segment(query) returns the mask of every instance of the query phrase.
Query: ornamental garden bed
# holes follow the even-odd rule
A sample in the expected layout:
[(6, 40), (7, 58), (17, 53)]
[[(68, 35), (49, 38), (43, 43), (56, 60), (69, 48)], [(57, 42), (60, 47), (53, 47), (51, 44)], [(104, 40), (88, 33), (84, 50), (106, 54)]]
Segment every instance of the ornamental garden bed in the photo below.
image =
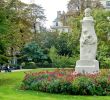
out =
[(30, 90), (46, 92), (51, 93), (63, 94), (80, 95), (100, 95), (98, 96), (106, 95), (110, 95), (110, 71), (108, 70), (103, 70), (99, 73), (87, 74), (80, 74), (76, 73), (71, 69), (56, 69), (58, 70), (50, 71), (32, 72), (26, 72), (23, 80), (21, 85), (21, 89), (26, 90)]

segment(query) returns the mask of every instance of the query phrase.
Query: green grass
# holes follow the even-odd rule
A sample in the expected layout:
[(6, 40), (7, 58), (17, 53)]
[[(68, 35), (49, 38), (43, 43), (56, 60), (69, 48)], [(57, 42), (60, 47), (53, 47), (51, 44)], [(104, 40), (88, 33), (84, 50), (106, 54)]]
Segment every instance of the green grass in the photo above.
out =
[[(45, 93), (33, 91), (24, 91), (19, 89), (20, 84), (24, 76), (24, 72), (14, 72), (10, 73), (0, 73), (0, 100), (110, 100), (110, 97), (108, 96), (103, 97), (105, 96), (76, 96), (68, 95), (52, 94)], [(35, 70), (31, 70), (34, 71), (38, 71), (45, 70), (47, 69), (39, 69)], [(53, 69), (49, 69), (47, 70), (51, 70)]]

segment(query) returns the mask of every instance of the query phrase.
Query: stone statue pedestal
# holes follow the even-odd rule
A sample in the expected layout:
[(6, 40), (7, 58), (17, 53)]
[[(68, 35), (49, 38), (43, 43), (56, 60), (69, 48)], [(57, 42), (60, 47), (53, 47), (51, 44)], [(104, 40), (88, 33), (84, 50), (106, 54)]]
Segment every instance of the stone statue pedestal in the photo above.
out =
[(90, 14), (91, 13), (91, 9), (89, 8), (88, 7), (85, 11), (85, 16), (81, 22), (82, 26), (82, 31), (80, 39), (80, 60), (76, 62), (76, 64), (75, 71), (79, 73), (94, 73), (99, 72), (99, 63), (96, 59), (97, 45), (97, 38), (94, 27), (94, 22), (95, 22), (93, 18)]
[(98, 73), (99, 71), (99, 62), (96, 60), (80, 60), (76, 62), (76, 66), (75, 71), (79, 73), (85, 74), (90, 73)]

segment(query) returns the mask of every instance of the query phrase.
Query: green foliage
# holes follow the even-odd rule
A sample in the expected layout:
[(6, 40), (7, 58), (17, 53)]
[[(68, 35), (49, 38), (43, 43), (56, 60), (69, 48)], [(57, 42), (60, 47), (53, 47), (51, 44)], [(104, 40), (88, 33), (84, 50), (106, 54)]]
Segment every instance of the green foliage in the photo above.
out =
[[(47, 72), (49, 71), (45, 72), (41, 72), (32, 74), (27, 74), (24, 80), (23, 79), (23, 83), (21, 87), (24, 89), (29, 89), (37, 91), (40, 91), (52, 93), (71, 93), (72, 89), (72, 86), (70, 82), (66, 81), (62, 80), (64, 79), (57, 78), (61, 76), (59, 75), (63, 75), (63, 74), (62, 70), (61, 72), (56, 70), (55, 72)], [(64, 78), (66, 79), (65, 76)]]
[(72, 87), (73, 85), (73, 92), (78, 95), (109, 95), (110, 94), (110, 90), (109, 92), (110, 88), (110, 84), (107, 76), (100, 76), (95, 79), (93, 77), (92, 79), (87, 77), (83, 77), (85, 76), (77, 78), (73, 81)]
[(22, 63), (22, 68), (25, 69), (33, 69), (37, 68), (37, 66), (35, 62), (24, 62), (26, 63)]
[(101, 71), (101, 73), (97, 74), (87, 74), (83, 75), (79, 74), (75, 74), (72, 70), (68, 70), (60, 69), (61, 70), (56, 70), (52, 72), (47, 71), (35, 73), (26, 73), (25, 77), (22, 84), (21, 88), (26, 89), (38, 91), (40, 91), (52, 93), (60, 93), (76, 95), (96, 95), (101, 96), (106, 95), (110, 95), (110, 85), (109, 72), (106, 71), (106, 75), (105, 72)]
[(53, 80), (53, 82), (52, 83), (48, 85), (47, 90), (48, 92), (53, 93), (60, 93), (60, 88), (61, 88), (60, 84), (61, 84), (60, 80)]
[[(110, 12), (105, 10), (106, 9), (95, 9), (97, 8), (93, 9), (93, 16), (96, 21), (95, 26), (96, 33), (98, 37), (98, 45), (97, 58), (100, 62), (100, 68), (109, 68), (110, 66), (110, 55), (109, 50), (110, 52), (110, 45), (109, 47), (110, 41), (108, 35), (110, 32), (110, 23), (107, 18), (109, 15), (110, 17)], [(72, 37), (71, 40), (68, 41), (74, 41), (72, 42), (73, 44), (71, 47), (73, 48), (72, 52), (73, 56), (75, 56), (79, 55), (79, 39), (81, 31), (81, 25), (80, 21), (82, 18), (83, 14), (81, 13), (82, 14), (72, 17), (74, 16), (71, 16), (66, 19), (67, 25), (71, 26), (73, 31), (73, 35), (70, 37)]]
[(61, 33), (57, 38), (56, 44), (54, 45), (57, 50), (57, 52), (58, 54), (63, 56), (67, 56), (71, 57), (72, 55), (76, 55), (80, 52), (79, 51), (77, 48), (79, 47), (79, 41), (78, 43), (79, 37), (80, 36), (71, 33)]
[(63, 81), (58, 79), (59, 80), (52, 80), (54, 81), (50, 84), (48, 84), (47, 91), (47, 92), (52, 93), (60, 93), (67, 94), (71, 93), (72, 89), (72, 86), (70, 82)]
[(5, 48), (6, 50), (5, 45), (4, 43), (0, 41), (0, 54), (4, 54), (5, 52)]
[(11, 59), (10, 58), (4, 55), (0, 55), (0, 64), (7, 64), (9, 62), (7, 61)]
[(59, 55), (63, 55), (62, 56), (66, 55), (70, 55), (71, 57), (72, 53), (72, 48), (70, 48), (68, 44), (69, 40), (70, 37), (69, 37), (67, 33), (61, 33), (56, 42), (57, 42), (55, 47), (57, 47), (55, 48), (59, 51), (57, 51)]
[(43, 51), (36, 42), (32, 42), (26, 45), (25, 46), (22, 51), (24, 55), (26, 55), (28, 60), (30, 60), (30, 59), (35, 62), (43, 62), (41, 61), (47, 59), (47, 57), (43, 52)]
[[(25, 44), (31, 41), (36, 37), (34, 33), (30, 31), (33, 29), (34, 26), (32, 25), (37, 22), (35, 21), (38, 19), (40, 20), (39, 24), (40, 23), (42, 22), (40, 21), (44, 21), (44, 9), (42, 7), (35, 4), (29, 4), (29, 5), (24, 3), (19, 0), (3, 0), (1, 1), (0, 2), (0, 44), (1, 42), (5, 43), (2, 45), (4, 45), (5, 53), (4, 52), (3, 56), (9, 56), (13, 59), (19, 55), (19, 56), (23, 56), (19, 54), (21, 53), (20, 52), (22, 48), (23, 48)], [(0, 59), (2, 59), (1, 57)]]
[[(9, 58), (9, 57), (13, 59), (16, 57), (21, 56), (25, 56), (26, 54), (27, 59), (22, 59), (23, 61), (21, 62), (24, 62), (30, 59), (32, 59), (32, 61), (36, 63), (40, 66), (41, 65), (49, 66), (50, 68), (51, 59), (54, 67), (67, 67), (71, 65), (75, 66), (75, 63), (79, 56), (79, 52), (80, 48), (79, 44), (79, 40), (81, 32), (81, 25), (80, 20), (81, 20), (83, 16), (83, 12), (73, 14), (73, 16), (68, 16), (68, 13), (66, 19), (61, 17), (62, 21), (62, 22), (66, 23), (64, 25), (70, 26), (72, 28), (72, 32), (70, 33), (61, 33), (60, 35), (56, 32), (50, 32), (43, 28), (42, 29), (42, 33), (39, 33), (36, 29), (36, 23), (41, 23), (45, 21), (44, 9), (40, 6), (35, 4), (30, 4), (28, 5), (18, 0), (5, 0), (8, 2), (4, 2), (4, 0), (2, 0), (0, 4), (0, 55), (0, 62), (2, 63), (6, 63), (6, 62), (11, 59), (6, 59)], [(98, 51), (97, 58), (100, 62), (100, 67), (103, 68), (109, 68), (110, 66), (110, 52), (109, 54), (110, 48), (110, 41), (108, 38), (110, 31), (110, 23), (106, 17), (110, 16), (110, 12), (103, 9), (93, 9), (93, 16), (96, 21), (95, 25), (95, 29), (98, 37)], [(25, 50), (24, 54), (22, 55), (20, 51), (22, 50), (24, 46), (27, 49), (25, 45), (32, 41), (36, 41), (37, 45), (34, 44), (29, 47), (27, 51)], [(53, 46), (57, 49), (56, 53), (50, 54), (49, 49)], [(71, 2), (74, 4), (73, 2), (74, 1), (70, 1), (70, 5), (71, 7)], [(83, 3), (82, 6), (84, 5)]]
[(108, 47), (109, 43), (101, 42), (101, 43), (98, 49), (97, 59), (101, 62), (100, 63), (101, 68), (110, 68), (110, 51), (109, 53), (110, 49), (109, 45)]
[[(54, 100), (63, 100), (61, 99), (66, 100), (86, 100), (84, 99), (91, 100), (109, 100), (110, 98), (110, 96), (78, 96), (74, 95), (76, 96), (68, 95), (52, 94), (35, 91), (21, 90), (17, 89), (19, 88), (19, 84), (20, 84), (24, 76), (24, 70), (23, 72), (19, 72), (9, 73), (8, 74), (4, 73), (0, 73), (0, 99), (5, 100), (12, 100), (12, 97), (15, 100), (32, 100), (32, 98), (36, 99), (37, 100), (43, 100), (47, 99)], [(39, 72), (37, 71), (42, 71), (46, 69), (38, 69), (36, 71)], [(30, 71), (32, 72), (35, 71), (35, 68), (34, 70)], [(48, 70), (50, 70), (49, 68)]]
[(98, 77), (96, 80), (96, 86), (95, 84), (96, 91), (95, 91), (97, 95), (110, 95), (110, 91), (109, 93), (110, 88), (109, 79), (105, 76), (101, 76), (103, 77)]
[(75, 65), (76, 61), (78, 58), (77, 56), (72, 57), (66, 56), (61, 56), (57, 54), (57, 49), (56, 51), (55, 47), (53, 47), (50, 49), (49, 56), (52, 61), (52, 63), (53, 67), (62, 68), (68, 67), (72, 67), (72, 69)]
[(100, 10), (97, 9), (93, 11), (93, 14), (94, 18), (96, 21), (95, 25), (96, 33), (98, 37), (99, 43), (102, 41), (106, 41), (104, 42), (108, 41), (107, 36), (110, 30), (110, 25), (108, 20), (107, 17), (110, 16), (110, 12), (108, 11), (102, 10), (104, 9), (98, 9)]
[(110, 48), (109, 43), (110, 45), (110, 42), (108, 38), (108, 35), (110, 31), (110, 24), (107, 18), (109, 15), (110, 17), (110, 12), (108, 11), (106, 11), (102, 9), (100, 10), (94, 10), (93, 13), (94, 18), (96, 21), (95, 25), (96, 31), (98, 38), (98, 51), (97, 58), (100, 62), (100, 67), (103, 68), (109, 68), (110, 66), (110, 61), (109, 63), (110, 57), (110, 53), (109, 52)]
[(11, 23), (10, 25), (10, 20), (7, 19), (7, 11), (5, 7), (3, 6), (5, 5), (0, 5), (1, 6), (0, 9), (0, 34), (1, 36), (0, 37), (5, 34), (5, 35), (9, 33), (10, 31), (10, 27)]
[(78, 95), (94, 95), (95, 87), (92, 79), (85, 77), (80, 77), (74, 80), (72, 85), (73, 87), (73, 92)]
[(0, 64), (8, 63), (8, 60), (10, 60), (10, 58), (6, 56), (5, 51), (6, 53), (6, 46), (4, 42), (2, 41), (0, 41)]
[[(52, 32), (47, 32), (49, 31), (39, 34), (38, 39), (38, 43), (44, 48), (49, 49), (53, 46), (54, 46), (58, 43), (57, 42), (59, 36), (58, 33)], [(40, 42), (41, 43), (39, 43), (39, 42)]]

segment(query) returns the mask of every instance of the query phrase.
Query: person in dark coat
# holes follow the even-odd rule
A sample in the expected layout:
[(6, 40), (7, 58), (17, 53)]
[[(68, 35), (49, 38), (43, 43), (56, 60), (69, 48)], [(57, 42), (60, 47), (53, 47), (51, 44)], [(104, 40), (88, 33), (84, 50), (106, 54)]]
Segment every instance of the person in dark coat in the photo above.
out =
[(8, 68), (8, 72), (11, 72), (11, 69), (9, 65), (6, 67)]
[(0, 65), (0, 73), (2, 71), (2, 67)]

